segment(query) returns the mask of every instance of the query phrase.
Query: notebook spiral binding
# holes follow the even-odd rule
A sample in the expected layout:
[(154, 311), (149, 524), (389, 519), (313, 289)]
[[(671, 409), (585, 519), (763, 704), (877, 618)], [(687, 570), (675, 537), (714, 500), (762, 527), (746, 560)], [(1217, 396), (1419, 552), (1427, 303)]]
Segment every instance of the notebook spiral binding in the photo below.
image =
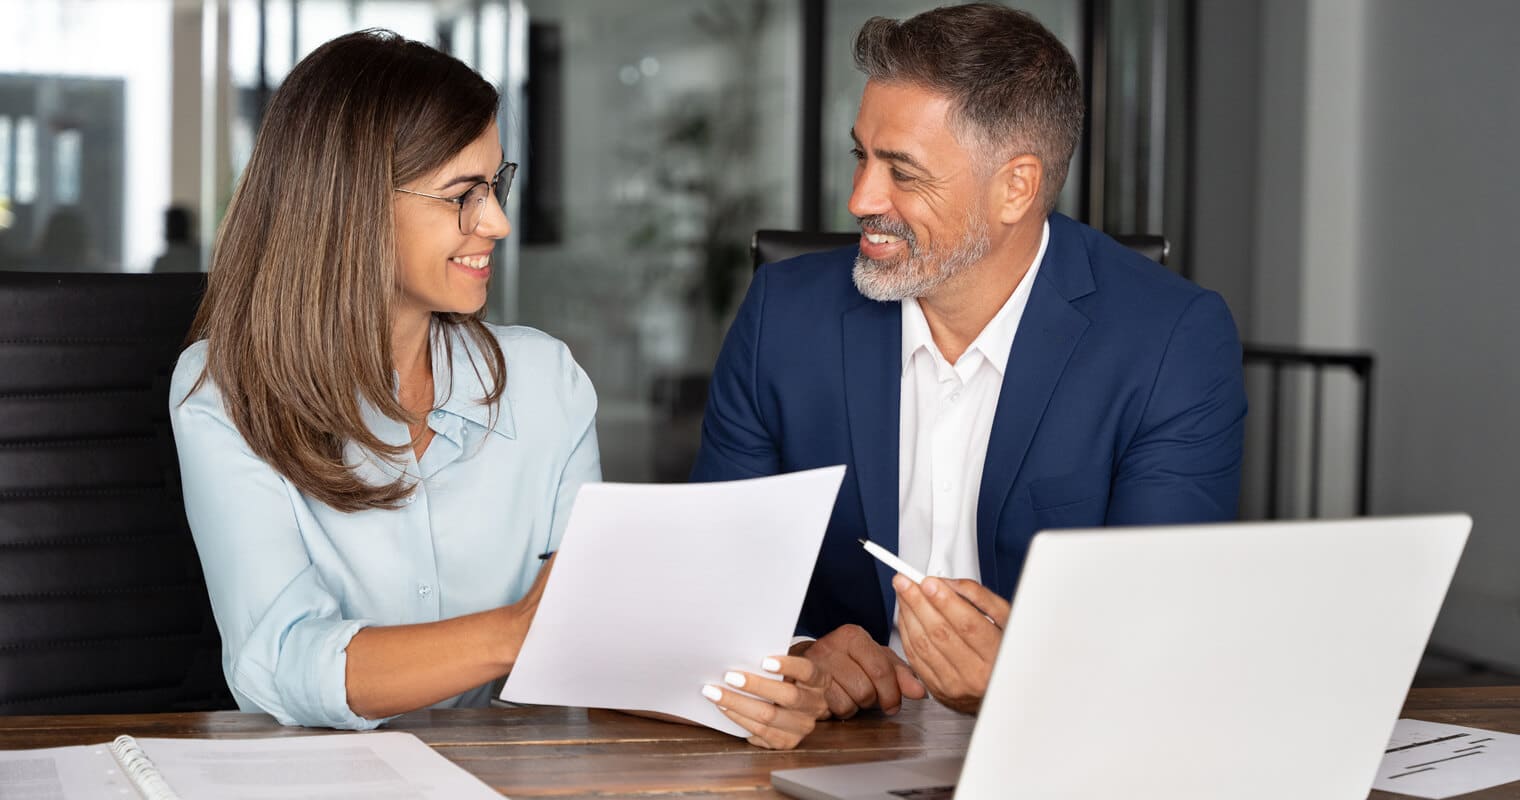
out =
[(109, 746), (110, 751), (129, 780), (145, 800), (181, 800), (180, 796), (166, 783), (152, 761), (142, 750), (132, 736), (120, 735)]

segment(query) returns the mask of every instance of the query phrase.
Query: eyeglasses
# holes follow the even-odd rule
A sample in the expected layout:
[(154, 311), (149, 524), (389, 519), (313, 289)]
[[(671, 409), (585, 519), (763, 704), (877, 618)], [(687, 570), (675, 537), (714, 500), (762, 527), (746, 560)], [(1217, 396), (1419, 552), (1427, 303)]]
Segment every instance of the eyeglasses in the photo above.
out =
[(519, 164), (504, 160), (496, 171), (491, 180), (478, 182), (470, 186), (463, 194), (453, 197), (446, 197), (398, 188), (395, 191), (451, 203), (458, 205), (458, 226), (461, 234), (469, 235), (474, 232), (482, 220), (487, 200), (493, 197), (498, 206), (505, 203)]

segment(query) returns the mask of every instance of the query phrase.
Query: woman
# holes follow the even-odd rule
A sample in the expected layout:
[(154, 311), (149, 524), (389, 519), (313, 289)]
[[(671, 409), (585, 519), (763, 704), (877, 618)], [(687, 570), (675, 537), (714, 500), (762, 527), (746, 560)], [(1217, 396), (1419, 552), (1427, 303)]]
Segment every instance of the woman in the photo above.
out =
[[(218, 237), (207, 293), (173, 377), (171, 415), (183, 473), (186, 507), (224, 643), (224, 672), (241, 709), (268, 711), (283, 723), (365, 729), (424, 705), (481, 706), (517, 657), (578, 486), (600, 479), (593, 388), (564, 345), (537, 330), (483, 323), (493, 244), (512, 230), (501, 207), (516, 166), (504, 160), (495, 121), (498, 97), (492, 86), (454, 58), (384, 31), (364, 31), (330, 41), (298, 64), (275, 95)], [(765, 747), (794, 747), (822, 711), (822, 679), (803, 659), (783, 658), (772, 665), (785, 681), (751, 681), (753, 697), (724, 691), (718, 702)]]

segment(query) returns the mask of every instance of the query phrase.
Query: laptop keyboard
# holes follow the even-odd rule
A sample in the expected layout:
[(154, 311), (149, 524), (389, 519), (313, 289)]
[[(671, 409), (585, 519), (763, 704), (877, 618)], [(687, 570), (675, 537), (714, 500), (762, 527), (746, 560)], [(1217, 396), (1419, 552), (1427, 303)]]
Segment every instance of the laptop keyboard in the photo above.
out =
[(890, 791), (887, 793), (895, 797), (910, 798), (914, 800), (951, 800), (955, 788), (952, 784), (948, 786), (928, 787)]

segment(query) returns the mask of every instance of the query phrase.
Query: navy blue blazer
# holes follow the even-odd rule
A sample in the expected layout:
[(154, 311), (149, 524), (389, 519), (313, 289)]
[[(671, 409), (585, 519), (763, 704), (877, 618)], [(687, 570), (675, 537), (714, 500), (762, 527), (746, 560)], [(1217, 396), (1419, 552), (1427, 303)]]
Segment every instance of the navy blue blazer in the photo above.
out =
[[(1010, 599), (1032, 535), (1053, 528), (1218, 521), (1236, 518), (1240, 480), (1245, 399), (1240, 344), (1233, 320), (1223, 300), (1070, 218), (1052, 214), (1048, 247), (1014, 340), (992, 426), (975, 519), (982, 583)], [(849, 622), (860, 625), (882, 644), (888, 641), (895, 600), (889, 569), (864, 552), (856, 540), (865, 536), (891, 550), (898, 550), (901, 305), (871, 301), (858, 292), (850, 278), (856, 249), (847, 248), (767, 265), (758, 271), (722, 347), (713, 375), (693, 481), (717, 481), (783, 473), (842, 463), (848, 467), (801, 612), (798, 632), (819, 636)]]

